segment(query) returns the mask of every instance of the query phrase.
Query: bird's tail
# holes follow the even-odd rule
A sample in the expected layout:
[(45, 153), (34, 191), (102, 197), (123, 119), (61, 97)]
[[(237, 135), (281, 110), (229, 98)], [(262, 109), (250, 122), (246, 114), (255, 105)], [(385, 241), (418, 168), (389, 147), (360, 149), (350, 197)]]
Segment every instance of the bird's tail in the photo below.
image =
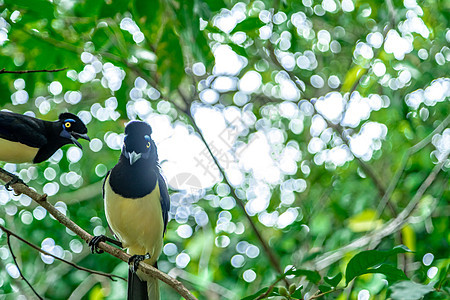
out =
[(160, 300), (159, 288), (159, 284), (158, 279), (148, 276), (145, 281), (140, 279), (138, 275), (134, 273), (129, 270), (128, 279), (128, 300)]

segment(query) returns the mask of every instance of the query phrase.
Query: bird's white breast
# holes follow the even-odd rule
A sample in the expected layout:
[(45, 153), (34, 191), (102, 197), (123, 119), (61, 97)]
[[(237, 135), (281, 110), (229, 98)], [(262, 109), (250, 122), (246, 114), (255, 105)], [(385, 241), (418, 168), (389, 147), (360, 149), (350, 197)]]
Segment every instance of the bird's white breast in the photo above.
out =
[(105, 193), (104, 198), (106, 218), (111, 229), (122, 243), (125, 248), (128, 248), (128, 253), (132, 255), (137, 254), (143, 255), (149, 253), (152, 257), (144, 262), (154, 265), (161, 252), (163, 243), (163, 234), (164, 226), (160, 201), (160, 193), (158, 183), (156, 183), (155, 189), (149, 194), (141, 198), (125, 198), (113, 192), (109, 182), (109, 175), (105, 183)]
[(38, 148), (34, 148), (18, 142), (14, 142), (4, 139), (0, 139), (0, 161), (15, 163), (21, 163), (32, 162), (37, 153), (39, 149)]

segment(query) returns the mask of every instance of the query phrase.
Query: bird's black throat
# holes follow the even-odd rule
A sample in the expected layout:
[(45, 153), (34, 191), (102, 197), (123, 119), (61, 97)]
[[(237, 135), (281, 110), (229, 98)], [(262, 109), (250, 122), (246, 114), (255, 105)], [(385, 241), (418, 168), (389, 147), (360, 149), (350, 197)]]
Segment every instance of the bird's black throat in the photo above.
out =
[(113, 191), (123, 197), (128, 198), (140, 198), (145, 196), (152, 192), (156, 185), (159, 171), (157, 165), (148, 160), (141, 159), (131, 166), (122, 154), (117, 165), (111, 170), (109, 179), (110, 185)]

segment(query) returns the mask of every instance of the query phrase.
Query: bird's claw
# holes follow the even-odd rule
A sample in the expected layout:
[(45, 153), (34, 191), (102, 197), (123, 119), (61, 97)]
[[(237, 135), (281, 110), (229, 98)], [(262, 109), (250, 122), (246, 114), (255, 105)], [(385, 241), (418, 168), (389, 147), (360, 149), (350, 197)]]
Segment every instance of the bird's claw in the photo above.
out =
[(95, 236), (89, 241), (88, 245), (91, 249), (92, 254), (93, 253), (96, 253), (100, 254), (104, 252), (104, 251), (98, 248), (98, 244), (101, 242), (105, 242), (106, 240), (106, 236), (104, 235), (98, 235), (100, 236)]
[(137, 271), (139, 263), (144, 260), (152, 258), (150, 257), (152, 256), (148, 253), (144, 255), (134, 255), (129, 258), (128, 263), (129, 265), (130, 263), (131, 272), (134, 273)]
[(16, 175), (12, 174), (8, 174), (8, 175), (13, 178), (8, 182), (5, 185), (5, 187), (7, 191), (11, 191), (13, 190), (10, 186), (16, 183), (20, 183), (26, 185), (25, 182)]
[[(15, 190), (10, 186), (16, 183), (20, 183), (26, 186), (27, 186), (24, 181), (17, 176), (15, 175), (13, 175), (11, 180), (5, 184), (5, 188), (7, 191), (11, 191)], [(15, 196), (19, 196), (20, 194), (21, 193), (16, 194), (15, 192)]]

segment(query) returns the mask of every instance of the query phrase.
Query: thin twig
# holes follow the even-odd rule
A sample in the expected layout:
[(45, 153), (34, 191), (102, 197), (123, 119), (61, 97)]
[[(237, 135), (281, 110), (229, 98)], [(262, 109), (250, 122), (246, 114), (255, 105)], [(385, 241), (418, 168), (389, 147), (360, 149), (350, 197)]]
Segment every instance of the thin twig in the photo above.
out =
[(442, 131), (446, 128), (450, 121), (450, 114), (442, 121), (440, 125), (435, 128), (427, 137), (423, 139), (413, 146), (408, 149), (404, 155), (401, 163), (399, 167), (393, 177), (390, 184), (386, 190), (378, 206), (377, 210), (376, 219), (381, 215), (384, 209), (396, 187), (405, 169), (409, 157), (416, 153), (430, 143), (434, 135)]
[(31, 289), (36, 296), (40, 299), (43, 300), (43, 299), (37, 292), (30, 283), (25, 277), (22, 272), (17, 262), (16, 257), (13, 251), (10, 241), (10, 233), (6, 231), (7, 243), (8, 246), (14, 262), (19, 272), (20, 276), (26, 283)]
[(347, 253), (356, 249), (364, 247), (371, 243), (374, 244), (379, 243), (383, 238), (392, 234), (402, 229), (404, 224), (407, 222), (411, 214), (414, 210), (425, 192), (433, 182), (445, 163), (446, 159), (445, 157), (440, 163), (436, 165), (424, 181), (408, 204), (408, 206), (401, 211), (396, 218), (384, 224), (382, 228), (373, 231), (360, 238), (355, 240), (349, 244), (336, 250), (329, 251), (321, 255), (314, 260), (314, 265), (317, 270), (321, 270), (342, 258)]
[(396, 24), (395, 14), (395, 10), (394, 5), (392, 0), (386, 0), (386, 2), (388, 10), (390, 21), (390, 28), (395, 28)]
[(114, 281), (115, 281), (114, 277), (117, 278), (127, 281), (127, 279), (123, 277), (116, 275), (94, 270), (79, 266), (71, 262), (59, 257), (52, 254), (42, 249), (21, 237), (15, 233), (1, 225), (0, 224), (0, 229), (7, 233), (8, 234), (13, 236), (29, 246), (45, 255), (50, 256), (71, 266), (77, 269), (101, 276), (104, 276)]
[(339, 289), (332, 289), (328, 291), (316, 294), (310, 297), (309, 300), (313, 299), (317, 299), (327, 294), (334, 292), (344, 290), (341, 288)]
[(269, 286), (267, 291), (260, 295), (256, 298), (254, 299), (257, 300), (263, 299), (267, 297), (268, 297), (268, 296), (272, 291), (275, 287), (277, 283), (283, 279), (283, 278), (279, 277), (281, 278), (279, 278), (273, 283)]
[(30, 70), (12, 71), (8, 71), (4, 69), (6, 68), (0, 69), (0, 74), (6, 73), (13, 74), (23, 74), (30, 73), (47, 72), (49, 73), (54, 72), (59, 72), (68, 69), (67, 66), (66, 68), (54, 69), (46, 70), (48, 69), (36, 70)]
[[(52, 204), (47, 201), (47, 194), (41, 195), (29, 187), (21, 183), (15, 183), (11, 185), (16, 194), (23, 194), (28, 196), (49, 212), (56, 220), (76, 234), (85, 241), (88, 242), (94, 237), (82, 228), (71, 220), (57, 209)], [(164, 282), (176, 290), (183, 298), (190, 300), (196, 300), (197, 298), (191, 294), (181, 282), (171, 277), (165, 273), (159, 270), (154, 267), (140, 261), (138, 268), (140, 270), (147, 275), (154, 277)], [(131, 256), (123, 251), (117, 248), (103, 242), (99, 242), (98, 248), (106, 252), (123, 261), (128, 262)], [(10, 175), (0, 172), (0, 179), (4, 182), (9, 182), (11, 179)]]

